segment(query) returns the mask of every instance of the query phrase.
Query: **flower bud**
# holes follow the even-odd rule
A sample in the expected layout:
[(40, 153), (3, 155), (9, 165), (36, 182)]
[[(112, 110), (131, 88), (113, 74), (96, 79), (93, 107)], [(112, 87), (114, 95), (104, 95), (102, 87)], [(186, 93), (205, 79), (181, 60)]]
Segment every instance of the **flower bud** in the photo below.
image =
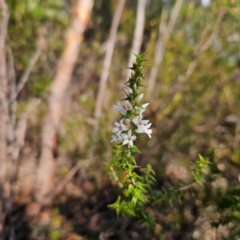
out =
[(135, 82), (133, 86), (134, 91), (136, 91), (137, 90), (137, 86)]
[(135, 75), (135, 73), (133, 72), (131, 72), (131, 78), (134, 79)]
[(124, 90), (127, 96), (129, 96), (131, 93), (129, 89), (125, 88), (124, 89)]
[(140, 94), (136, 99), (137, 102), (140, 102), (143, 97), (144, 94)]

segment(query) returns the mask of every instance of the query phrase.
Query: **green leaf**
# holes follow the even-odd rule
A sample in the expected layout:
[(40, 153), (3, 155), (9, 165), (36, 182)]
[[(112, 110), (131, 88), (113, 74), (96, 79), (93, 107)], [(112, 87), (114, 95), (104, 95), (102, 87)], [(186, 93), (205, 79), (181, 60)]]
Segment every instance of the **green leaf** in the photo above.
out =
[(131, 163), (135, 164), (136, 166), (136, 163), (135, 158), (132, 154), (129, 159), (130, 159)]
[(134, 145), (133, 146), (131, 149), (131, 152), (133, 153), (137, 152), (135, 153), (141, 153), (138, 148)]

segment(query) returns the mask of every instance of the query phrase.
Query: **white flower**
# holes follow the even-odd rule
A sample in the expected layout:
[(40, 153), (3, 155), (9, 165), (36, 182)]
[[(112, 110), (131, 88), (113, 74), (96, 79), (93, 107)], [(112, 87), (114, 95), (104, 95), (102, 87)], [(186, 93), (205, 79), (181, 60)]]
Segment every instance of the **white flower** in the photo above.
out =
[(144, 132), (144, 130), (146, 126), (147, 123), (148, 125), (149, 120), (142, 120), (143, 116), (141, 114), (140, 116), (136, 116), (133, 120), (133, 122), (138, 128), (138, 132), (140, 133)]
[(137, 132), (140, 133), (145, 133), (143, 132), (147, 133), (150, 138), (151, 138), (152, 130), (148, 128), (152, 127), (151, 126), (151, 123), (149, 123), (149, 120), (142, 120), (143, 116), (141, 114), (140, 116), (136, 116), (133, 120), (133, 123), (138, 127)]
[(144, 132), (147, 134), (148, 134), (149, 138), (151, 138), (152, 131), (153, 130), (149, 129), (151, 125), (151, 123), (148, 124), (148, 126), (147, 124)]
[(131, 146), (133, 146), (133, 142), (136, 138), (136, 136), (132, 136), (132, 131), (130, 130), (129, 129), (128, 134), (123, 134), (121, 135), (123, 139), (123, 144), (122, 142), (123, 145), (128, 144)]
[(150, 104), (148, 103), (141, 105), (141, 107), (135, 107), (135, 109), (136, 109), (138, 114), (142, 114), (146, 109), (146, 107)]
[(127, 111), (122, 107), (119, 101), (118, 100), (117, 105), (113, 105), (113, 109), (119, 111), (121, 114), (126, 115)]
[(118, 136), (124, 131), (127, 131), (127, 127), (123, 124), (124, 119), (121, 119), (119, 123), (117, 122), (114, 123), (114, 127), (112, 131), (114, 133)]
[(112, 135), (112, 138), (110, 142), (122, 142), (123, 140), (122, 136), (120, 136)]

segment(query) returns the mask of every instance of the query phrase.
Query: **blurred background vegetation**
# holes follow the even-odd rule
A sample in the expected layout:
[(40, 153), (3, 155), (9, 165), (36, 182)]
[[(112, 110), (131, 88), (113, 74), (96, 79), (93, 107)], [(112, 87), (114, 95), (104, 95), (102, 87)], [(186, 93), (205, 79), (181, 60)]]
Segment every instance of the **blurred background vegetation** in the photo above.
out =
[[(17, 98), (16, 118), (20, 121), (27, 111), (27, 130), (17, 163), (17, 174), (14, 185), (13, 209), (11, 213), (11, 221), (5, 218), (2, 231), (5, 239), (66, 239), (70, 240), (85, 239), (210, 239), (239, 239), (239, 232), (232, 233), (234, 222), (216, 229), (211, 227), (211, 220), (220, 218), (221, 213), (217, 209), (215, 202), (218, 186), (225, 190), (232, 185), (239, 186), (240, 172), (240, 44), (239, 26), (240, 22), (240, 4), (238, 0), (212, 0), (207, 7), (199, 0), (183, 0), (176, 21), (167, 39), (159, 35), (159, 26), (161, 22), (166, 28), (177, 0), (146, 0), (143, 36), (140, 52), (146, 51), (145, 57), (152, 64), (144, 69), (147, 87), (144, 92), (148, 91), (148, 79), (156, 62), (157, 44), (161, 40), (164, 47), (163, 59), (157, 65), (157, 75), (152, 92), (144, 95), (144, 100), (150, 103), (146, 118), (152, 122), (153, 135), (150, 141), (145, 135), (136, 143), (142, 154), (137, 156), (138, 164), (144, 167), (148, 162), (152, 165), (156, 173), (157, 182), (155, 188), (160, 189), (169, 184), (185, 186), (191, 182), (191, 166), (198, 158), (198, 153), (207, 157), (210, 149), (214, 149), (217, 169), (214, 180), (206, 180), (210, 183), (185, 192), (181, 203), (174, 201), (172, 207), (167, 201), (158, 203), (145, 211), (154, 211), (158, 217), (156, 226), (148, 231), (135, 220), (129, 217), (117, 219), (115, 213), (106, 206), (116, 200), (117, 188), (106, 175), (105, 163), (110, 159), (112, 146), (110, 142), (113, 123), (121, 117), (111, 108), (116, 101), (124, 97), (123, 84), (126, 80), (126, 70), (133, 40), (133, 35), (136, 23), (137, 0), (128, 0), (124, 5), (117, 34), (100, 118), (97, 133), (92, 134), (96, 121), (94, 115), (97, 94), (112, 21), (118, 1), (108, 0), (96, 0), (80, 46), (79, 53), (63, 103), (61, 121), (58, 128), (54, 153), (57, 164), (53, 180), (54, 184), (61, 182), (76, 165), (80, 167), (74, 172), (48, 206), (41, 209), (34, 218), (29, 213), (35, 204), (31, 194), (40, 151), (41, 128), (46, 109), (52, 81), (56, 73), (58, 62), (65, 46), (65, 33), (74, 15), (75, 0), (35, 0), (25, 1), (7, 0), (9, 15), (7, 42), (13, 58), (17, 83), (41, 44), (41, 52), (24, 87)], [(33, 100), (39, 101), (37, 106), (28, 111)], [(163, 12), (167, 15), (164, 21)]]

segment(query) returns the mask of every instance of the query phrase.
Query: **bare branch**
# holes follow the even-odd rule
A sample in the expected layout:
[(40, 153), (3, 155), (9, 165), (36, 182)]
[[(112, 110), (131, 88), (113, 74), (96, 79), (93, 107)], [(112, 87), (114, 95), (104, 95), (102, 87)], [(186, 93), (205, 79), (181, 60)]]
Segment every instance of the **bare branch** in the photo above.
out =
[(28, 66), (25, 70), (19, 81), (18, 85), (16, 86), (16, 90), (14, 95), (11, 95), (10, 99), (8, 104), (11, 104), (17, 97), (20, 92), (27, 82), (32, 71), (35, 65), (42, 53), (41, 48), (38, 47), (31, 58), (30, 59)]
[[(8, 64), (9, 82), (9, 91), (10, 99), (14, 97), (16, 94), (16, 76), (14, 66), (14, 60), (11, 48), (8, 45), (7, 49), (8, 55)], [(8, 141), (10, 142), (10, 146), (9, 147), (11, 148), (12, 143), (14, 139), (14, 135), (16, 118), (16, 104), (17, 106), (16, 99), (12, 103), (9, 110), (8, 132)], [(9, 152), (11, 152), (11, 149), (9, 149)]]
[(41, 49), (39, 48), (37, 48), (35, 52), (31, 58), (29, 64), (27, 68), (24, 72), (24, 73), (20, 79), (20, 80), (17, 86), (16, 92), (17, 96), (22, 89), (27, 81), (32, 70), (35, 64), (39, 58), (41, 54)]

